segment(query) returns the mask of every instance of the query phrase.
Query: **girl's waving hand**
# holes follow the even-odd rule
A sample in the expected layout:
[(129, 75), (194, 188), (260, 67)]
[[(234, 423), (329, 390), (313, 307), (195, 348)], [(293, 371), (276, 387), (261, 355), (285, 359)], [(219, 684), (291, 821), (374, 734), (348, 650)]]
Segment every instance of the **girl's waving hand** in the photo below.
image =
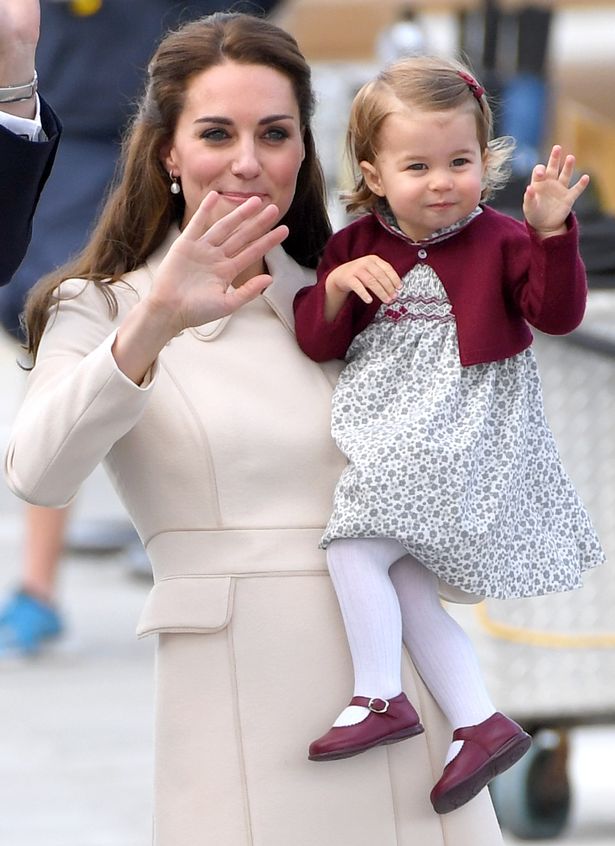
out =
[(582, 175), (574, 184), (570, 185), (575, 165), (574, 155), (567, 155), (562, 163), (562, 148), (557, 145), (552, 148), (547, 165), (539, 164), (534, 167), (530, 183), (526, 189), (523, 202), (523, 211), (526, 221), (544, 238), (564, 233), (566, 230), (565, 221), (572, 209), (573, 205), (589, 184), (590, 178), (587, 174)]

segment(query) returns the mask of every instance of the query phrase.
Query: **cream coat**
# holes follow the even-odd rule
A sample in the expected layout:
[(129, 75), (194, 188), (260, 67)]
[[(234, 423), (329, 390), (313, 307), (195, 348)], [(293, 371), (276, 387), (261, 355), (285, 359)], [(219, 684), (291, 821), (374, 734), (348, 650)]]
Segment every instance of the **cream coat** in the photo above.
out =
[(274, 282), (265, 294), (229, 319), (182, 333), (166, 347), (141, 388), (119, 372), (110, 351), (116, 327), (151, 284), (153, 273), (177, 232), (147, 262), (115, 287), (121, 304), (117, 319), (110, 319), (102, 296), (93, 285), (74, 280), (63, 284), (64, 302), (48, 326), (7, 453), (6, 470), (10, 487), (25, 500), (54, 507), (68, 503), (94, 466), (103, 461), (140, 534), (153, 564), (155, 583), (138, 625), (138, 635), (158, 634), (154, 843), (158, 846), (500, 846), (502, 840), (486, 791), (459, 811), (439, 818), (430, 807), (428, 793), (440, 774), (451, 732), (405, 656), (404, 686), (426, 725), (425, 735), (344, 761), (317, 764), (307, 760), (308, 743), (327, 729), (352, 692), (351, 666), (339, 613), (318, 542), (329, 513), (333, 488), (344, 464), (329, 436), (329, 402), (338, 364), (316, 365), (301, 353), (293, 337), (292, 300), (297, 289), (313, 281), (313, 274), (297, 266), (279, 246), (266, 257)]

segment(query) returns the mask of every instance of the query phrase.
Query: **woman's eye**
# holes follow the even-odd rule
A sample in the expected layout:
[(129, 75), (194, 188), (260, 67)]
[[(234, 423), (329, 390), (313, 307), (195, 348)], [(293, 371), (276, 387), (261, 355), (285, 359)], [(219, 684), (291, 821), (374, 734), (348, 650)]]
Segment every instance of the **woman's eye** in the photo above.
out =
[(224, 129), (220, 128), (212, 128), (204, 130), (201, 134), (201, 138), (205, 140), (215, 142), (224, 140), (228, 137), (228, 133)]
[(267, 129), (265, 135), (266, 139), (272, 141), (280, 141), (288, 138), (288, 133), (285, 129), (274, 127)]

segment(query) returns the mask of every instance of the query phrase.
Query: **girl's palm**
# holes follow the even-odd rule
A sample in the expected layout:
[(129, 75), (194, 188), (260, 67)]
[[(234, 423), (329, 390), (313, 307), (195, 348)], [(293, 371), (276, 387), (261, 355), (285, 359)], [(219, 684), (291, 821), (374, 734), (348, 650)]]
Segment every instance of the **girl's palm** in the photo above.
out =
[(523, 210), (526, 220), (535, 230), (544, 235), (553, 234), (562, 230), (575, 202), (589, 184), (590, 178), (586, 173), (575, 183), (570, 185), (576, 159), (571, 155), (566, 156), (562, 165), (561, 161), (562, 155), (561, 147), (554, 145), (546, 165), (538, 164), (533, 170), (530, 184), (526, 190), (523, 203)]

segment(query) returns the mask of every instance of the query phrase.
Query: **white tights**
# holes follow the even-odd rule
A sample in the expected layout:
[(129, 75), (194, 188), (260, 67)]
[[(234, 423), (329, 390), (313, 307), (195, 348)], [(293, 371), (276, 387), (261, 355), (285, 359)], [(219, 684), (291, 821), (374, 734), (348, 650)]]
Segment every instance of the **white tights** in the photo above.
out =
[[(416, 668), (430, 692), (454, 728), (477, 724), (492, 715), (495, 710), (484, 684), (476, 655), (468, 636), (442, 606), (439, 599), (436, 576), (414, 558), (396, 541), (384, 538), (334, 539), (327, 548), (327, 562), (346, 629), (355, 675), (354, 695), (390, 698), (401, 692), (401, 651), (402, 637)], [(349, 725), (361, 721), (370, 712), (359, 706), (349, 706), (339, 716), (334, 725)], [(447, 761), (458, 751), (460, 744), (452, 744)]]

